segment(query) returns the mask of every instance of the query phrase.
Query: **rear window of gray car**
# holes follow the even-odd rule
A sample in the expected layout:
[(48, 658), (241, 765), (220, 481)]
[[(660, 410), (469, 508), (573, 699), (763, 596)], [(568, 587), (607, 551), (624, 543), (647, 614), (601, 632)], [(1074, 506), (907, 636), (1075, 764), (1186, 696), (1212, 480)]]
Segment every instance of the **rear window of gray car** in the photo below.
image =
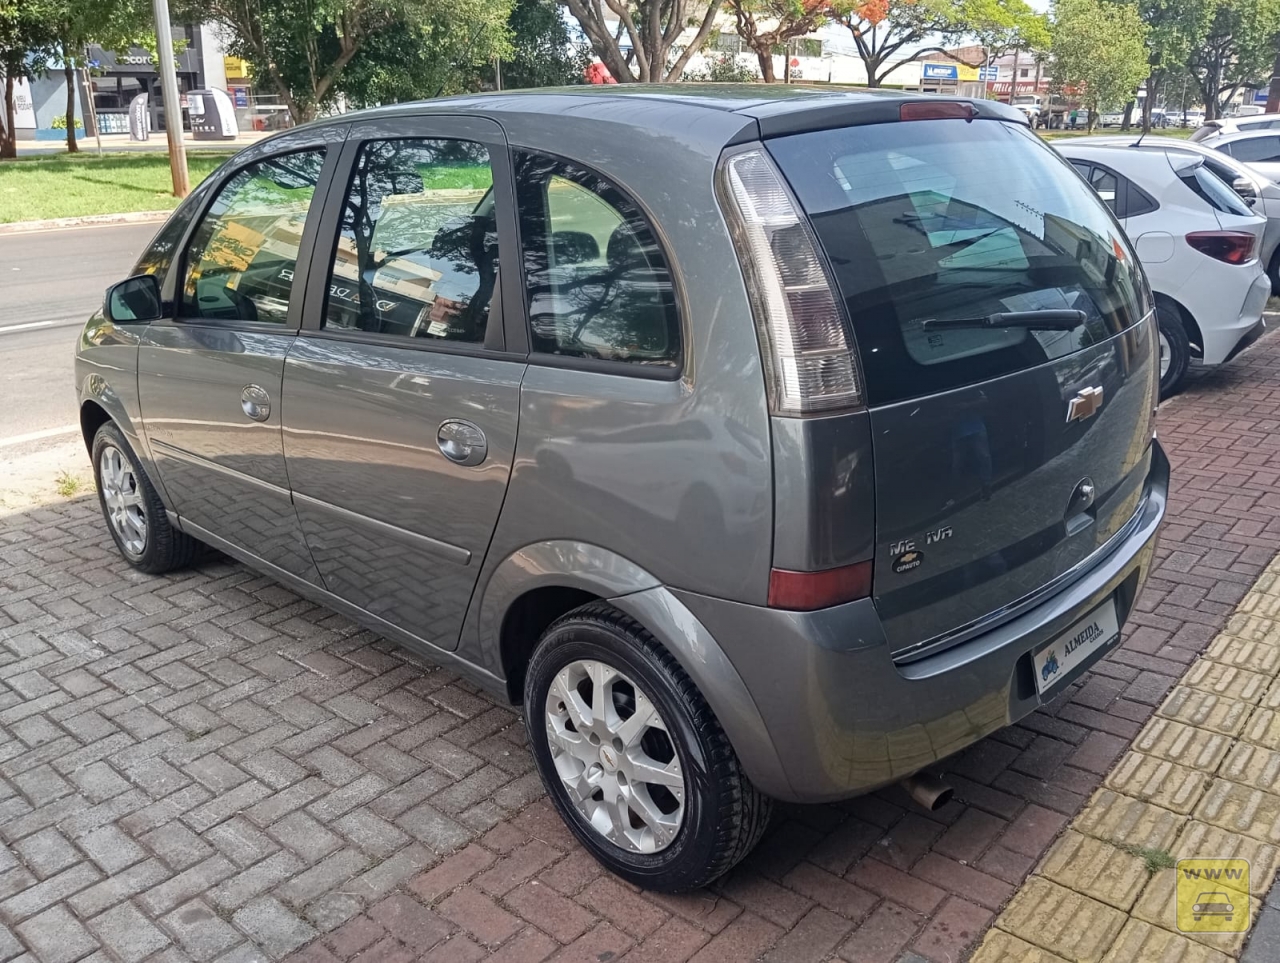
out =
[[(1083, 181), (1026, 129), (996, 121), (932, 120), (871, 125), (798, 134), (768, 141), (769, 148), (802, 203), (824, 248), (853, 326), (871, 405), (878, 405), (933, 394), (1035, 367), (1100, 342), (1139, 322), (1143, 304), (1137, 261), (1118, 225)], [(1081, 310), (1087, 319), (1072, 331), (925, 327), (929, 319), (985, 318), (991, 314), (1051, 309)]]

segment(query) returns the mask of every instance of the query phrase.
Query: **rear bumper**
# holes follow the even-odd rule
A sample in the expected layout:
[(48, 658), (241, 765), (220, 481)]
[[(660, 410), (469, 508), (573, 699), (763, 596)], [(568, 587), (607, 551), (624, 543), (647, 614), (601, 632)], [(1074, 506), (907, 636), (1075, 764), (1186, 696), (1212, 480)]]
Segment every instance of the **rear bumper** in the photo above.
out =
[(893, 663), (873, 602), (864, 600), (810, 613), (783, 612), (668, 589), (729, 658), (754, 705), (749, 715), (764, 725), (746, 727), (721, 719), (747, 771), (764, 792), (788, 801), (813, 802), (852, 796), (897, 781), (1022, 718), (1055, 695), (1111, 647), (1074, 670), (1042, 698), (1032, 679), (1032, 655), (1109, 597), (1115, 597), (1120, 622), (1125, 621), (1151, 568), (1158, 527), (1165, 513), (1170, 466), (1155, 441), (1147, 495), (1134, 531), (1084, 576), (1037, 607), (987, 633), (905, 666)]
[(1271, 293), (1271, 285), (1269, 277), (1259, 269), (1246, 293), (1237, 315), (1218, 325), (1207, 323), (1203, 318), (1197, 318), (1203, 338), (1203, 363), (1214, 365), (1226, 362), (1260, 335), (1262, 330), (1259, 326), (1268, 299)]

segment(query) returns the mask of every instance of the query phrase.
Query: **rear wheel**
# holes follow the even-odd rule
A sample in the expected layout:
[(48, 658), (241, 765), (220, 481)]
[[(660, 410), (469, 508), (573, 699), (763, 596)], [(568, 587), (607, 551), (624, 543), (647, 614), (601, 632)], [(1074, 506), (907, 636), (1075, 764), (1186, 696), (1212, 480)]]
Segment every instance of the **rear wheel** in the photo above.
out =
[(133, 451), (117, 427), (110, 421), (100, 427), (94, 437), (91, 453), (100, 503), (109, 531), (119, 551), (132, 566), (150, 574), (160, 574), (188, 565), (196, 555), (199, 543), (169, 523), (163, 504)]
[(1157, 312), (1160, 370), (1160, 396), (1162, 400), (1179, 391), (1190, 364), (1190, 346), (1185, 327), (1178, 310), (1169, 305), (1161, 304), (1156, 307)]
[(524, 711), (534, 757), (554, 805), (579, 840), (608, 870), (641, 887), (671, 892), (698, 888), (725, 873), (751, 850), (767, 826), (772, 803), (751, 785), (712, 711), (676, 660), (638, 623), (604, 603), (592, 603), (565, 616), (546, 632), (530, 662), (525, 684)]

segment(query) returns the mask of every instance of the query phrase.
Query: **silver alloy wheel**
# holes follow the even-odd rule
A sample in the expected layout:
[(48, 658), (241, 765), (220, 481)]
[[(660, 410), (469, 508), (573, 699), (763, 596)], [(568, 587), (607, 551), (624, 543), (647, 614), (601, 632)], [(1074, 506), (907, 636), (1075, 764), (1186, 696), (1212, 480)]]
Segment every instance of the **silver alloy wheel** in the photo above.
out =
[(1168, 372), (1171, 362), (1171, 350), (1169, 342), (1163, 332), (1158, 332), (1159, 356), (1159, 371), (1162, 379)]
[(132, 556), (142, 556), (147, 546), (148, 529), (143, 499), (138, 480), (130, 463), (120, 450), (108, 444), (102, 450), (99, 462), (99, 469), (103, 498), (108, 518), (124, 550)]
[(572, 803), (598, 833), (621, 848), (638, 853), (657, 853), (671, 844), (682, 825), (685, 812), (686, 789), (680, 761), (668, 728), (656, 707), (635, 682), (616, 668), (595, 660), (577, 660), (560, 669), (548, 690), (545, 707), (547, 736), (552, 759)]

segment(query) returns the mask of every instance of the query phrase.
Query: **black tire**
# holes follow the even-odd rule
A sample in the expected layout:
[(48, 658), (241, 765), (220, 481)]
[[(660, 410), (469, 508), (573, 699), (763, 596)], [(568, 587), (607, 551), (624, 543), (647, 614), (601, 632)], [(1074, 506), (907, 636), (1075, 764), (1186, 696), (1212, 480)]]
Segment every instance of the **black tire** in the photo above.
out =
[(1159, 333), (1161, 341), (1160, 348), (1162, 355), (1167, 349), (1168, 355), (1168, 366), (1160, 380), (1160, 399), (1165, 399), (1176, 393), (1181, 387), (1189, 368), (1191, 353), (1188, 337), (1179, 311), (1171, 305), (1158, 303), (1156, 309)]
[(1271, 283), (1271, 291), (1273, 296), (1280, 295), (1280, 249), (1276, 250), (1267, 269), (1267, 273)]
[[(94, 436), (91, 454), (100, 505), (107, 528), (121, 554), (133, 567), (150, 574), (161, 574), (188, 566), (196, 557), (201, 546), (199, 542), (172, 526), (166, 515), (163, 503), (128, 442), (114, 423), (108, 422), (100, 427)], [(103, 457), (109, 449), (118, 451), (132, 472), (140, 508), (145, 518), (146, 528), (142, 549), (136, 552), (128, 546), (112, 521), (103, 479)]]
[[(576, 609), (552, 625), (543, 636), (529, 664), (524, 690), (524, 715), (534, 758), (552, 801), (571, 830), (592, 855), (611, 872), (645, 889), (676, 893), (704, 886), (725, 873), (750, 852), (768, 826), (773, 803), (750, 783), (716, 717), (682, 667), (638, 622), (601, 601)], [(684, 777), (685, 795), (683, 821), (668, 845), (656, 852), (634, 852), (610, 841), (577, 809), (556, 769), (548, 739), (547, 696), (556, 675), (576, 661), (600, 661), (628, 676), (656, 708), (668, 733)]]

